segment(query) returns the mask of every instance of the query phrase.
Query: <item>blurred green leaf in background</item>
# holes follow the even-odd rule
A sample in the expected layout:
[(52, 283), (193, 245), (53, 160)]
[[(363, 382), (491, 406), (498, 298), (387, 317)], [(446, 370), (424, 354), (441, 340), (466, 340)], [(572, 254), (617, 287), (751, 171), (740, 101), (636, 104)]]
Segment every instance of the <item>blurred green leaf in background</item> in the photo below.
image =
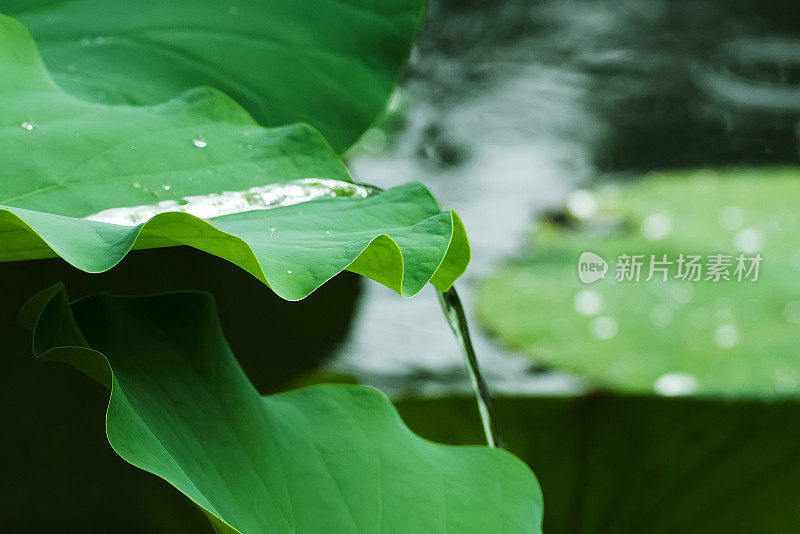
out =
[[(483, 284), (479, 292), (478, 311), (481, 323), (505, 344), (530, 356), (535, 362), (580, 373), (599, 386), (629, 392), (656, 392), (662, 394), (708, 394), (738, 397), (794, 397), (800, 394), (800, 372), (797, 334), (800, 327), (800, 287), (796, 282), (800, 265), (800, 242), (796, 239), (800, 220), (792, 206), (800, 201), (800, 172), (793, 168), (768, 168), (749, 170), (703, 170), (650, 174), (640, 182), (602, 184), (589, 191), (577, 191), (569, 204), (575, 212), (544, 220), (532, 238), (528, 254), (510, 263)], [(707, 257), (718, 254), (734, 256), (730, 280), (708, 281), (705, 269), (697, 283), (677, 278), (677, 265), (672, 265), (666, 281), (659, 272), (649, 282), (646, 263), (639, 281), (615, 281), (614, 263), (621, 254), (677, 260), (680, 254)], [(584, 285), (577, 276), (578, 258), (583, 251), (595, 252), (611, 264), (604, 280)], [(735, 258), (740, 254), (763, 256), (757, 281), (734, 276)]]

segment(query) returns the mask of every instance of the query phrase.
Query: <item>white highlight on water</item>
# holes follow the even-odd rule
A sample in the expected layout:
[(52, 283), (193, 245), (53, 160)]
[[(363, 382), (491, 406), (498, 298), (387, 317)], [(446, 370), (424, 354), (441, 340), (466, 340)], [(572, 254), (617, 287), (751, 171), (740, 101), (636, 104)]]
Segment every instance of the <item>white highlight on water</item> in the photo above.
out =
[(595, 216), (598, 210), (598, 202), (592, 193), (584, 190), (576, 190), (567, 198), (567, 208), (570, 213), (579, 219), (584, 220), (590, 219)]
[[(183, 212), (205, 219), (209, 219), (221, 216), (293, 205), (323, 198), (365, 198), (375, 192), (374, 188), (360, 184), (330, 179), (308, 178), (282, 183), (271, 184), (252, 188), (245, 191), (229, 191), (221, 193), (198, 196), (188, 196), (178, 200), (167, 200), (155, 204), (130, 207), (111, 208), (86, 217), (87, 220), (130, 226), (136, 226), (147, 221), (156, 215), (168, 212)], [(271, 229), (270, 235), (274, 234), (274, 229)]]

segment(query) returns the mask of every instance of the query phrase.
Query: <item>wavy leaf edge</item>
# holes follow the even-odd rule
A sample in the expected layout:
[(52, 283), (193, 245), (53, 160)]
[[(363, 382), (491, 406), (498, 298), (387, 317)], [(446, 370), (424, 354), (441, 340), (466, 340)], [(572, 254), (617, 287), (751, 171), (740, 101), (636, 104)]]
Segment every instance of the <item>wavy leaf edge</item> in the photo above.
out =
[[(116, 446), (109, 432), (110, 409), (115, 395), (125, 397), (124, 389), (115, 377), (112, 364), (106, 356), (98, 350), (91, 348), (81, 332), (81, 327), (72, 312), (72, 305), (84, 301), (101, 298), (108, 298), (119, 301), (140, 301), (154, 297), (192, 295), (205, 300), (210, 306), (214, 306), (214, 297), (204, 291), (182, 291), (140, 296), (119, 296), (106, 293), (101, 293), (70, 301), (63, 284), (59, 283), (36, 294), (22, 308), (19, 315), (20, 321), (32, 334), (32, 346), (35, 357), (40, 360), (61, 362), (71, 365), (109, 390), (108, 405), (105, 418), (106, 434), (109, 444), (118, 456), (134, 467), (162, 479), (189, 498), (206, 516), (217, 533), (246, 534), (184, 492), (165, 475), (148, 469), (138, 460), (127, 455)], [(438, 443), (420, 436), (406, 425), (397, 409), (388, 397), (378, 389), (366, 385), (316, 384), (277, 394), (260, 396), (263, 401), (270, 398), (286, 400), (307, 395), (333, 395), (344, 392), (362, 401), (366, 398), (370, 405), (384, 417), (400, 428), (407, 438), (436, 448), (441, 451), (448, 450), (470, 451), (487, 457), (492, 456), (507, 464), (508, 469), (514, 469), (528, 477), (531, 502), (532, 532), (540, 534), (543, 512), (541, 488), (535, 475), (529, 466), (514, 454), (502, 449), (493, 449), (480, 445), (455, 445)]]
[[(141, 225), (129, 227), (0, 205), (0, 234), (12, 227), (23, 230), (39, 242), (41, 248), (24, 250), (27, 259), (41, 259), (59, 257), (74, 267), (90, 274), (106, 272), (122, 261), (129, 252), (139, 249), (186, 245), (221, 258), (243, 269), (265, 284), (283, 299), (293, 302), (304, 299), (333, 277), (346, 270), (375, 280), (405, 297), (413, 297), (428, 283), (445, 292), (466, 271), (471, 255), (465, 227), (457, 213), (452, 210), (443, 211), (416, 223), (420, 224), (445, 214), (449, 217), (451, 229), (447, 246), (436, 268), (426, 279), (424, 284), (416, 284), (410, 288), (405, 287), (407, 266), (400, 246), (394, 238), (384, 232), (374, 232), (369, 242), (353, 259), (326, 279), (299, 292), (271, 283), (251, 245), (244, 239), (220, 229), (213, 222), (187, 213), (175, 212), (159, 213)], [(97, 229), (107, 228), (118, 232), (122, 228), (127, 229), (126, 238), (127, 244), (122, 252), (110, 257), (101, 268), (90, 266), (81, 261), (53, 239), (45, 235), (29, 217), (35, 213), (65, 224), (80, 224), (99, 238)], [(367, 257), (381, 249), (386, 250), (387, 246), (391, 253), (391, 264), (378, 271), (362, 265)], [(430, 200), (434, 200), (428, 189), (420, 183), (412, 182), (383, 192), (376, 196), (406, 188), (423, 190)], [(214, 235), (214, 239), (193, 239), (191, 229), (201, 229)], [(11, 253), (0, 250), (0, 262), (5, 254), (19, 254), (19, 249)], [(148, 239), (161, 243), (157, 247), (147, 246)], [(321, 202), (342, 202), (338, 200), (317, 200), (310, 203)], [(101, 252), (102, 245), (91, 252)], [(112, 247), (107, 244), (106, 252)]]

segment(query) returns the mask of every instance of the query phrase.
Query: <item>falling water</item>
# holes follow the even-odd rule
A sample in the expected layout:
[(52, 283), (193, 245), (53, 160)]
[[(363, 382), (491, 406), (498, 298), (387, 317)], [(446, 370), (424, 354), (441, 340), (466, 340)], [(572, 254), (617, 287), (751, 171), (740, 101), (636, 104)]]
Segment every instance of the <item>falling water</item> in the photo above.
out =
[[(498, 419), (492, 403), (490, 391), (483, 377), (470, 335), (465, 311), (455, 287), (453, 285), (448, 291), (436, 290), (442, 310), (460, 346), (475, 396), (487, 445), (492, 448), (504, 448), (504, 442)], [(376, 193), (383, 191), (380, 187), (366, 184), (359, 184)]]
[(494, 409), (488, 387), (482, 375), (470, 336), (465, 312), (455, 287), (451, 287), (447, 292), (437, 291), (442, 309), (455, 336), (461, 347), (465, 362), (475, 394), (486, 440), (489, 447), (494, 447), (504, 448), (504, 442), (498, 419)]

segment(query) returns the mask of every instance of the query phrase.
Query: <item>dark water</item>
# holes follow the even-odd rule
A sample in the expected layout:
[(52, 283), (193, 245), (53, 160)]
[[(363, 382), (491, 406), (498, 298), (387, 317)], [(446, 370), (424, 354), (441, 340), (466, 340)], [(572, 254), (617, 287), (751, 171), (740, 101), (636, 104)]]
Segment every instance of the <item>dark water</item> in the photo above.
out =
[[(519, 95), (519, 107), (540, 105), (552, 99), (565, 101), (578, 87), (585, 90), (584, 102), (592, 116), (584, 119), (582, 126), (599, 130), (592, 150), (591, 161), (601, 171), (723, 164), (749, 164), (798, 161), (796, 125), (800, 111), (800, 22), (794, 2), (704, 1), (691, 0), (642, 2), (635, 0), (589, 2), (556, 0), (532, 2), (507, 1), (488, 6), (481, 2), (459, 2), (454, 0), (434, 3), (405, 87), (415, 97), (443, 109), (510, 83), (517, 74), (532, 79), (525, 69), (552, 69), (549, 78), (561, 94), (550, 95), (536, 86)], [(443, 140), (434, 148), (420, 149), (440, 162), (457, 163), (469, 156), (469, 145), (448, 147)], [(558, 127), (567, 125), (567, 115), (540, 134), (574, 140), (576, 132)], [(445, 139), (459, 136), (440, 132), (435, 138)]]
[[(516, 254), (541, 213), (557, 206), (577, 187), (610, 175), (634, 178), (647, 170), (680, 167), (798, 163), (798, 122), (800, 118), (800, 25), (795, 4), (784, 0), (763, 2), (678, 0), (643, 2), (632, 0), (585, 2), (559, 0), (486, 2), (446, 0), (433, 2), (405, 81), (386, 120), (367, 134), (351, 160), (357, 178), (383, 187), (413, 179), (427, 183), (446, 208), (456, 209), (465, 221), (473, 249), (473, 261), (460, 286), (467, 311), (472, 310), (474, 283), (490, 274), (503, 259)], [(453, 389), (470, 389), (432, 291), (407, 302), (375, 284), (367, 284), (351, 334), (334, 366), (394, 393), (436, 394)], [(583, 387), (576, 377), (541, 372), (528, 361), (508, 354), (476, 331), (474, 343), (490, 386), (505, 392), (567, 392)]]

